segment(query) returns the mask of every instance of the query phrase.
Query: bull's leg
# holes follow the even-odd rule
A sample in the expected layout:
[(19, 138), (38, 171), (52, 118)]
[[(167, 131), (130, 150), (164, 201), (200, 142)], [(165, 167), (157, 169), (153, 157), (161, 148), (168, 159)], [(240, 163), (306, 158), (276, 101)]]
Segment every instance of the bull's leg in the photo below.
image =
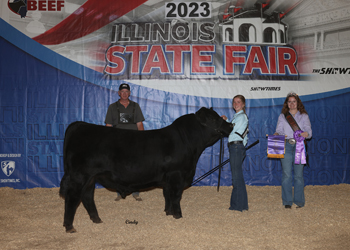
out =
[(82, 195), (82, 202), (89, 215), (91, 220), (95, 223), (102, 223), (102, 221), (99, 216), (98, 214), (94, 200), (95, 183), (93, 182), (87, 185), (83, 194)]
[(180, 199), (181, 201), (184, 186), (181, 174), (182, 173), (177, 172), (169, 174), (168, 179), (167, 185), (169, 186), (169, 189), (168, 194), (170, 205), (169, 204), (170, 214), (172, 214), (175, 219), (178, 219), (182, 217), (182, 214), (180, 204)]
[(179, 188), (181, 189), (177, 189), (173, 190), (174, 194), (172, 195), (171, 196), (171, 204), (173, 213), (173, 217), (176, 219), (182, 218), (182, 214), (180, 205), (180, 201), (182, 196), (183, 188)]
[(73, 227), (73, 223), (75, 215), (77, 208), (78, 207), (80, 202), (81, 188), (69, 188), (67, 191), (65, 198), (65, 206), (64, 221), (63, 225), (66, 229), (67, 234), (68, 233), (72, 233), (76, 232), (75, 228)]
[(164, 211), (166, 212), (166, 215), (173, 215), (173, 213), (170, 200), (169, 188), (167, 184), (163, 187), (163, 194), (165, 201), (165, 207)]

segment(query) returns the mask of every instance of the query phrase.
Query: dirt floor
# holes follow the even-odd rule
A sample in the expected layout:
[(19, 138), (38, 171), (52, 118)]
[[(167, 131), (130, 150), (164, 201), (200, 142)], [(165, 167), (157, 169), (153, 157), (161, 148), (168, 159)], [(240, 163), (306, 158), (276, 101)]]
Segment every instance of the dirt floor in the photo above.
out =
[(300, 209), (285, 209), (282, 205), (280, 187), (267, 187), (248, 186), (249, 210), (244, 212), (230, 211), (229, 206), (231, 187), (221, 187), (219, 192), (213, 187), (192, 187), (184, 191), (181, 202), (183, 218), (177, 220), (164, 214), (164, 201), (161, 189), (154, 189), (140, 194), (144, 201), (138, 202), (131, 195), (120, 201), (114, 201), (116, 194), (105, 189), (97, 189), (95, 193), (96, 205), (103, 223), (94, 225), (81, 203), (79, 207), (74, 222), (77, 233), (67, 234), (63, 226), (64, 200), (59, 197), (57, 188), (48, 189), (42, 188), (15, 190), (11, 188), (0, 188), (0, 249), (128, 249), (132, 250), (155, 249), (226, 249), (250, 250), (265, 249), (271, 250), (290, 249), (312, 249), (327, 250), (350, 249), (350, 184), (327, 186), (305, 186), (306, 206)]

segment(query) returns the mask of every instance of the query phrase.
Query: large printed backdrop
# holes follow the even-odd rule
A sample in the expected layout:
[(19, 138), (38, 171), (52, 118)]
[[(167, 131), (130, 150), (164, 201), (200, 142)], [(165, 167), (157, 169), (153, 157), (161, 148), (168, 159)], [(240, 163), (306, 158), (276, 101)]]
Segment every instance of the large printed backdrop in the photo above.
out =
[[(63, 174), (63, 142), (65, 129), (72, 122), (79, 120), (103, 125), (108, 105), (118, 100), (117, 88), (122, 81), (131, 84), (131, 99), (139, 103), (146, 119), (144, 123), (145, 129), (155, 129), (167, 126), (180, 116), (197, 111), (202, 106), (214, 108), (220, 115), (233, 116), (232, 97), (237, 94), (243, 94), (247, 100), (246, 106), (249, 119), (249, 145), (259, 139), (259, 144), (249, 150), (243, 167), (246, 183), (250, 185), (280, 185), (281, 167), (279, 160), (267, 158), (267, 134), (273, 134), (286, 94), (292, 90), (299, 94), (310, 116), (314, 136), (308, 143), (309, 164), (304, 171), (306, 185), (327, 185), (341, 183), (350, 183), (350, 125), (350, 81), (349, 77), (350, 35), (350, 4), (343, 1), (282, 1), (278, 0), (256, 1), (184, 1), (140, 0), (122, 1), (72, 0), (68, 1), (2, 0), (0, 8), (0, 124), (0, 187), (7, 186), (21, 189), (37, 187), (57, 187)], [(219, 164), (220, 142), (204, 151), (198, 163), (195, 180)], [(221, 175), (221, 185), (231, 185), (230, 166), (226, 164)], [(219, 173), (215, 173), (195, 185), (217, 185)], [(223, 139), (224, 160), (228, 158), (227, 139)]]

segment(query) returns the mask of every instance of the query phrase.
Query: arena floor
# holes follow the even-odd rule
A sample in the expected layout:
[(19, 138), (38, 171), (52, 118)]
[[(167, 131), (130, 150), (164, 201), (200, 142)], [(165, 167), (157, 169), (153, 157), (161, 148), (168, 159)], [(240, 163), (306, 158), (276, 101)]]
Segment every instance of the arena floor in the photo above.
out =
[(350, 184), (327, 186), (305, 186), (306, 206), (300, 209), (286, 209), (282, 206), (280, 186), (248, 186), (249, 210), (245, 212), (229, 211), (230, 187), (221, 187), (219, 192), (213, 187), (192, 187), (184, 191), (181, 202), (183, 218), (177, 220), (164, 214), (164, 199), (160, 188), (141, 193), (142, 202), (135, 201), (132, 196), (118, 202), (114, 201), (116, 194), (105, 189), (97, 189), (95, 193), (96, 205), (103, 223), (93, 224), (82, 204), (79, 207), (74, 222), (77, 233), (67, 234), (63, 226), (64, 200), (59, 197), (57, 188), (48, 189), (44, 188), (17, 190), (10, 188), (0, 188), (0, 228), (1, 232), (0, 249), (128, 249), (132, 250), (155, 249), (215, 249), (254, 250), (261, 249), (272, 250), (289, 249), (328, 250), (348, 249), (350, 245)]

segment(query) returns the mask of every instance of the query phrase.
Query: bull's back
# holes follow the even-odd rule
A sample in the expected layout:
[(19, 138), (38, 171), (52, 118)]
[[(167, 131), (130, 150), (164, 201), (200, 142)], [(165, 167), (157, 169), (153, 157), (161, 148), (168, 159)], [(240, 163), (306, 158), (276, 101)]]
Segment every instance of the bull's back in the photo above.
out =
[[(144, 131), (117, 129), (115, 128), (81, 122), (75, 122), (69, 125), (66, 131), (64, 145), (64, 152), (65, 172), (77, 172), (87, 174), (94, 174), (97, 172), (112, 172), (115, 174), (136, 172), (140, 175), (157, 175), (164, 171), (168, 171), (174, 168), (178, 168), (186, 163), (197, 160), (195, 155), (202, 153), (196, 149), (199, 140), (189, 139), (189, 135), (196, 132), (196, 127), (191, 116), (186, 116), (171, 125), (161, 129)], [(190, 127), (186, 122), (190, 120), (191, 122)], [(191, 129), (191, 134), (186, 130)]]
[(81, 164), (101, 164), (108, 166), (119, 164), (126, 167), (141, 161), (147, 161), (149, 157), (153, 157), (152, 161), (157, 160), (152, 156), (160, 154), (165, 149), (169, 149), (168, 145), (172, 146), (177, 143), (170, 138), (174, 137), (173, 133), (164, 131), (164, 129), (143, 131), (129, 130), (120, 129), (81, 122), (74, 122), (68, 126), (65, 136), (64, 145), (64, 152), (65, 170), (72, 165)]

